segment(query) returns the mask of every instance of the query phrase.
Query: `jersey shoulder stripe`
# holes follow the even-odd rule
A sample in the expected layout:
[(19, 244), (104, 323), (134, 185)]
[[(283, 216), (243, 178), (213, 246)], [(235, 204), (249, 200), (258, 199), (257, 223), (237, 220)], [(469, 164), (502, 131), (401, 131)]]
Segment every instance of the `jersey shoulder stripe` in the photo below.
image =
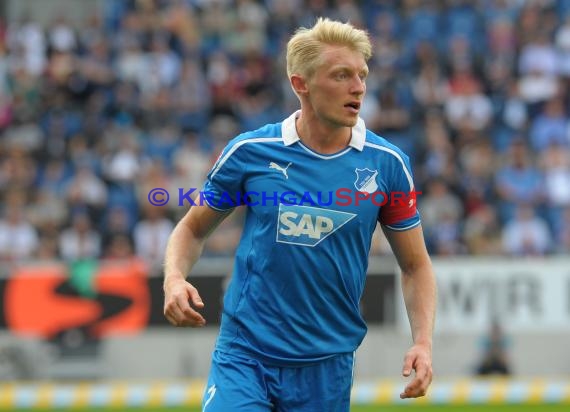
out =
[(368, 131), (366, 138), (365, 147), (369, 147), (373, 149), (382, 151), (387, 153), (391, 155), (398, 161), (402, 168), (405, 174), (407, 179), (410, 186), (410, 191), (414, 191), (414, 185), (412, 175), (410, 170), (407, 164), (407, 156), (396, 146), (390, 143), (385, 139), (376, 135), (372, 132)]
[(211, 177), (215, 176), (216, 174), (226, 161), (241, 147), (248, 144), (263, 143), (279, 142), (283, 140), (281, 136), (281, 126), (279, 122), (278, 124), (270, 124), (256, 130), (240, 134), (229, 142), (222, 152), (212, 169)]

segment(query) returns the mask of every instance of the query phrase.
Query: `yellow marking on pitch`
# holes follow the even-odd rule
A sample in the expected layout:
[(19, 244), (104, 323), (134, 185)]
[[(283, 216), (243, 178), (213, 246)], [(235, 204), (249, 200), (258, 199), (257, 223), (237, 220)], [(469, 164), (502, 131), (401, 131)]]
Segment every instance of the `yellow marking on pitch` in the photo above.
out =
[(471, 381), (466, 379), (462, 379), (455, 384), (451, 387), (452, 395), (451, 393), (450, 404), (463, 404), (468, 403), (469, 398), (471, 391)]
[(375, 404), (388, 404), (392, 403), (393, 395), (394, 397), (395, 386), (392, 381), (384, 380), (386, 381), (380, 381), (376, 386), (374, 401)]
[(192, 380), (187, 384), (186, 396), (184, 404), (190, 406), (197, 406), (201, 405), (202, 398), (204, 389), (204, 382), (201, 380)]
[(81, 382), (75, 386), (74, 391), (74, 395), (72, 403), (73, 407), (88, 407), (90, 404), (90, 396), (92, 387), (89, 383)]
[(154, 406), (152, 407), (162, 406), (165, 386), (162, 382), (152, 384), (149, 388), (148, 398), (147, 402), (148, 406)]
[(12, 384), (2, 384), (0, 387), (0, 409), (10, 409), (14, 407), (15, 395), (15, 386)]
[(561, 402), (565, 403), (570, 403), (570, 382), (568, 382), (565, 384), (564, 395)]
[(54, 392), (54, 388), (55, 388), (53, 384), (43, 383), (38, 386), (37, 390), (37, 394), (35, 406), (41, 408), (48, 408), (52, 406)]
[(544, 401), (544, 397), (546, 386), (546, 382), (541, 379), (535, 379), (528, 384), (527, 391), (528, 395), (527, 402), (533, 404), (539, 404)]
[(116, 407), (120, 407), (126, 405), (126, 399), (128, 388), (128, 384), (121, 382), (112, 385), (111, 394), (109, 401), (109, 406)]
[(497, 404), (505, 402), (506, 395), (508, 388), (508, 380), (502, 379), (498, 379), (498, 380), (491, 382), (490, 392), (489, 397), (489, 403), (493, 404)]

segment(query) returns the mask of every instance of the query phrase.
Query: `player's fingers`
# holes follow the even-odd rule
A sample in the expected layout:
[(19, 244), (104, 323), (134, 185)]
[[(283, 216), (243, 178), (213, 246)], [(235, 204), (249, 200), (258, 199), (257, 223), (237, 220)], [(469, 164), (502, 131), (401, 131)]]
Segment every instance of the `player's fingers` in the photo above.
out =
[(164, 314), (168, 321), (175, 326), (201, 326), (206, 323), (202, 316), (193, 310), (191, 308), (188, 302), (188, 296), (185, 292), (184, 294), (177, 294), (173, 296), (168, 296), (165, 301)]
[(409, 353), (405, 355), (403, 367), (402, 370), (402, 375), (405, 377), (411, 376), (410, 375), (412, 371), (415, 358), (412, 354)]
[(419, 359), (416, 361), (414, 365), (415, 375), (416, 379), (420, 380), (422, 382), (427, 380), (428, 378), (428, 365), (427, 365)]
[(407, 385), (404, 390), (400, 395), (400, 398), (403, 399), (410, 398), (414, 398), (420, 396), (420, 389), (421, 385), (419, 379), (415, 379)]
[(192, 303), (196, 308), (200, 309), (204, 307), (204, 304), (196, 288), (192, 286), (190, 286), (189, 291), (190, 299)]
[(171, 302), (166, 305), (164, 313), (168, 321), (175, 326), (182, 326), (182, 322), (184, 322), (185, 318), (183, 313), (175, 302)]
[(177, 306), (182, 314), (182, 326), (201, 326), (205, 324), (205, 320), (202, 315), (191, 307), (187, 298), (180, 296), (179, 295), (176, 299)]
[(194, 327), (201, 326), (205, 325), (205, 319), (199, 314), (191, 309), (188, 309), (189, 312), (184, 312), (176, 305), (174, 305), (165, 311), (165, 316), (169, 322), (175, 326), (181, 327), (182, 326), (190, 326)]
[(427, 365), (418, 365), (416, 368), (416, 375), (414, 379), (408, 384), (400, 396), (402, 399), (407, 398), (414, 398), (424, 396), (427, 392), (428, 388), (431, 383), (433, 376), (431, 366)]

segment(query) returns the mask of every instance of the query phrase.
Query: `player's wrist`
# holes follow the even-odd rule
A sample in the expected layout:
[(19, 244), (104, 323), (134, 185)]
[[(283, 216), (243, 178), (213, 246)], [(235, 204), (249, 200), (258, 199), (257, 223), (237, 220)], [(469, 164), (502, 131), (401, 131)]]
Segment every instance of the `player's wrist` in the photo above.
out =
[(418, 338), (414, 340), (414, 345), (419, 346), (420, 346), (427, 348), (431, 353), (432, 347), (432, 339), (430, 338)]
[(165, 273), (164, 279), (163, 282), (163, 290), (166, 290), (169, 286), (171, 284), (174, 282), (185, 281), (186, 277), (180, 272), (173, 272), (169, 273)]

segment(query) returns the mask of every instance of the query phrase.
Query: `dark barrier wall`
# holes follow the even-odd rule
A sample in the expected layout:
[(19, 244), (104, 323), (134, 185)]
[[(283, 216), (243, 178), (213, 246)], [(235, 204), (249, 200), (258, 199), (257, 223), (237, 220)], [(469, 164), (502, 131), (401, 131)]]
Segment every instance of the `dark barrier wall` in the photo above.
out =
[[(106, 336), (137, 333), (148, 327), (169, 325), (162, 314), (163, 298), (161, 274), (151, 270), (139, 259), (125, 262), (80, 261), (68, 264), (57, 262), (28, 264), (12, 269), (0, 282), (1, 309), (0, 314), (0, 328), (8, 329), (15, 335), (40, 337), (49, 340), (56, 339), (68, 330), (80, 330), (92, 339), (100, 339)], [(382, 273), (370, 271), (361, 304), (362, 315), (370, 325), (386, 325), (395, 323), (395, 281), (393, 273)], [(231, 272), (231, 263), (211, 265), (205, 259), (192, 277), (192, 282), (198, 289), (206, 304), (203, 312), (209, 325), (218, 325), (222, 310), (222, 297), (229, 278), (226, 274)]]

